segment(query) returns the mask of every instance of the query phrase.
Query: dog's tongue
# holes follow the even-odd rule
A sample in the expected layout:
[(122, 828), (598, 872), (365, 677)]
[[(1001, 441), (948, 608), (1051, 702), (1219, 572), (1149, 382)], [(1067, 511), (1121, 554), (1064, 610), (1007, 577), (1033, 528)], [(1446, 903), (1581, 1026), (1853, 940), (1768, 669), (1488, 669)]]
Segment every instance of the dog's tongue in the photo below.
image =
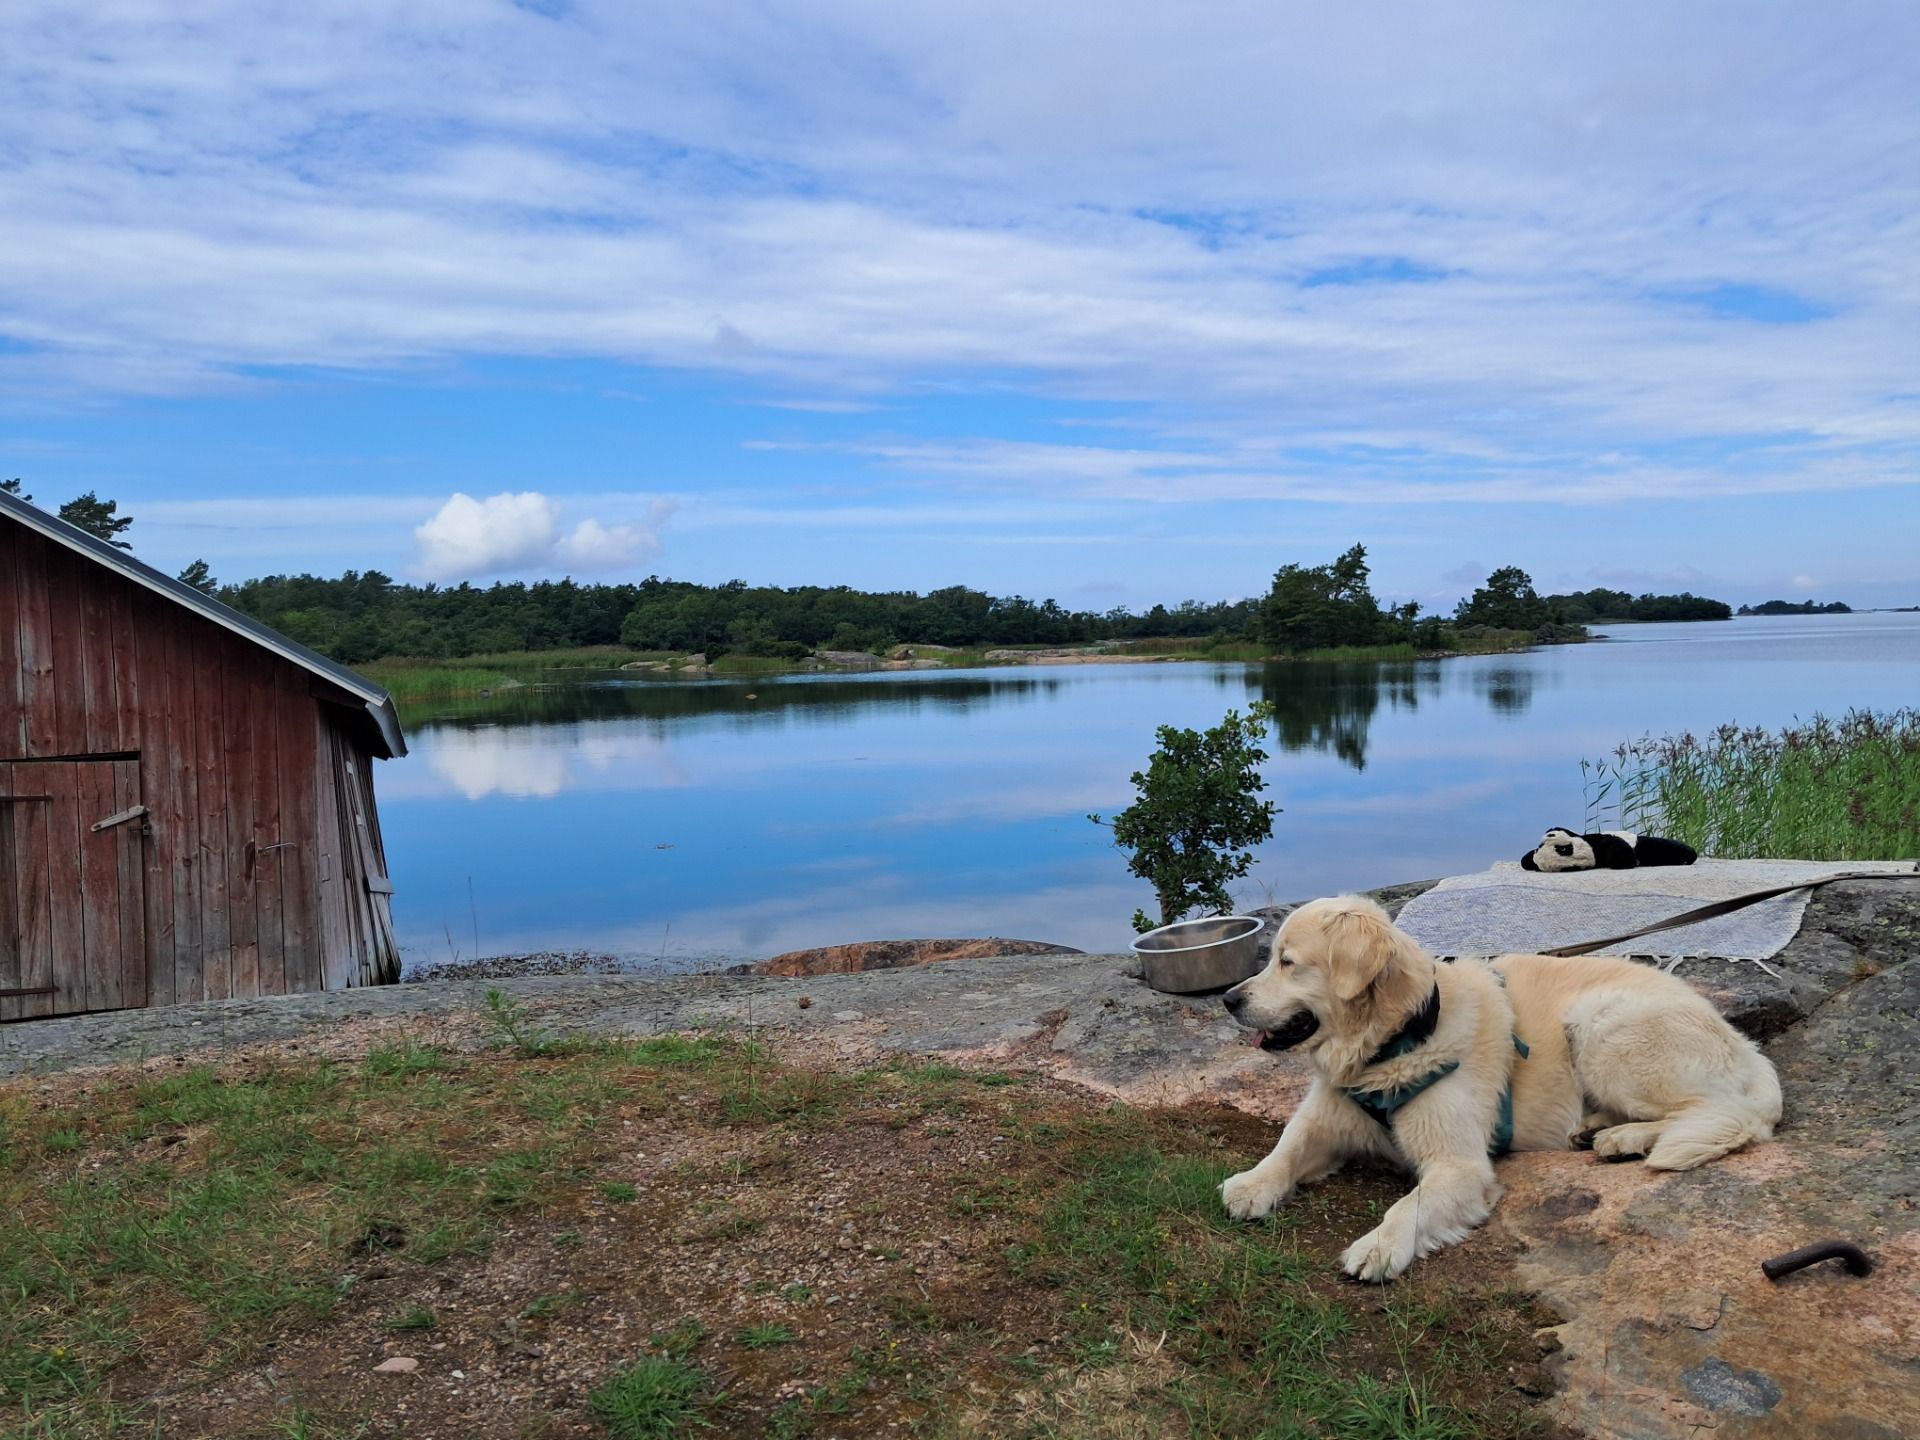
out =
[(1262, 1030), (1251, 1032), (1248, 1043), (1256, 1048), (1263, 1047), (1271, 1037), (1272, 1032)]

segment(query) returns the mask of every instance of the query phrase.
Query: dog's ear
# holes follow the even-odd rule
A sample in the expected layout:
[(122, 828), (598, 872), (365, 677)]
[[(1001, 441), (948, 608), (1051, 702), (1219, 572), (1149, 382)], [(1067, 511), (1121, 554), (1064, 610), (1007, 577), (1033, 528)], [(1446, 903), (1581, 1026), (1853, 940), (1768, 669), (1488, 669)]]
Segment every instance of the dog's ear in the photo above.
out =
[(1369, 989), (1395, 961), (1399, 948), (1398, 938), (1391, 923), (1384, 916), (1364, 911), (1349, 911), (1336, 916), (1331, 925), (1333, 943), (1329, 952), (1329, 975), (1334, 994), (1343, 1001), (1355, 1000)]

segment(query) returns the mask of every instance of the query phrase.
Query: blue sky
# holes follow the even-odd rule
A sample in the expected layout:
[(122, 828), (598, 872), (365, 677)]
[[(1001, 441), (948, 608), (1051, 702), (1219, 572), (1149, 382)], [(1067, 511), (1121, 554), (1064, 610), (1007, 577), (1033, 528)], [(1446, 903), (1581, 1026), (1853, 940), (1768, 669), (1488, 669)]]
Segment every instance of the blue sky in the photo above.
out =
[(1215, 6), (817, 3), (640, 7), (617, 3), (247, 4), (192, 0), (77, 7), (19, 0), (0, 19), (0, 468), (48, 503), (92, 487), (122, 501), (141, 555), (171, 569), (204, 555), (220, 576), (357, 567), (440, 580), (557, 574), (923, 587), (961, 582), (1097, 607), (1256, 593), (1278, 565), (1368, 543), (1380, 592), (1444, 608), (1494, 566), (1518, 562), (1544, 587), (1689, 588), (1739, 601), (1782, 595), (1920, 604), (1920, 102), (1910, 78), (1920, 14), (1905, 4)]

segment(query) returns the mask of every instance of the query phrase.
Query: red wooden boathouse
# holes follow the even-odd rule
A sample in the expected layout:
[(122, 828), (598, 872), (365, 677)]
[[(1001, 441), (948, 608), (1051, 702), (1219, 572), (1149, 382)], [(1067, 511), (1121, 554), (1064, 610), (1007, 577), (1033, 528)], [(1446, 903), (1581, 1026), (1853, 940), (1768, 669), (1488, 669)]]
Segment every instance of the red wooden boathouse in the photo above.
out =
[(402, 756), (406, 745), (389, 695), (360, 676), (36, 507), (0, 491), (0, 1021), (207, 999), (254, 996), (388, 982), (399, 972), (385, 859), (375, 804), (372, 760)]

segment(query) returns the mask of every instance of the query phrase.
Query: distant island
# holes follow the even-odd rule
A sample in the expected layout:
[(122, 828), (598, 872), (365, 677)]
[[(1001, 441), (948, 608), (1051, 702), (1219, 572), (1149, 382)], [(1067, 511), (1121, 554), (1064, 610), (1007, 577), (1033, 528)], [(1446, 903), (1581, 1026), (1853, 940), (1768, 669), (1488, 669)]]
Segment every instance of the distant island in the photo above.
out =
[(1837, 601), (1821, 604), (1813, 601), (1791, 602), (1775, 599), (1756, 606), (1741, 605), (1736, 613), (1742, 616), (1809, 615), (1816, 614), (1852, 614), (1852, 607), (1842, 602)]
[(1645, 594), (1634, 596), (1623, 590), (1596, 588), (1591, 590), (1543, 597), (1559, 622), (1584, 625), (1635, 622), (1716, 621), (1731, 619), (1735, 611), (1725, 602), (1694, 595), (1690, 592), (1666, 595)]
[(282, 575), (221, 585), (197, 567), (189, 582), (348, 665), (395, 657), (446, 660), (475, 655), (617, 645), (648, 656), (701, 655), (708, 663), (728, 655), (790, 665), (820, 654), (887, 654), (898, 646), (954, 652), (951, 663), (965, 663), (989, 648), (1106, 645), (1224, 660), (1281, 657), (1386, 658), (1504, 649), (1587, 639), (1587, 624), (1621, 621), (1725, 620), (1733, 613), (1726, 603), (1688, 594), (1635, 596), (1617, 589), (1542, 595), (1519, 567), (1499, 568), (1450, 614), (1425, 614), (1417, 602), (1385, 603), (1373, 595), (1365, 546), (1355, 545), (1329, 563), (1282, 565), (1266, 594), (1245, 599), (1094, 612), (954, 585), (925, 593), (814, 586), (707, 585), (652, 577), (630, 584), (584, 585), (569, 581), (443, 587), (402, 584), (377, 571), (351, 572), (337, 579)]

